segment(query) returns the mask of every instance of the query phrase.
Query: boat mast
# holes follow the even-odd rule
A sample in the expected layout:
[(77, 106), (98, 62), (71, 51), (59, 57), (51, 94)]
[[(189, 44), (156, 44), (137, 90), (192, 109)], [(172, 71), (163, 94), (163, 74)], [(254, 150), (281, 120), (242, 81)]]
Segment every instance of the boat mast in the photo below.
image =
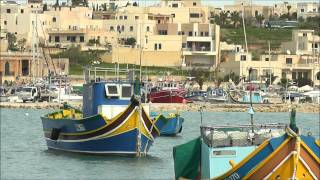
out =
[(249, 71), (249, 75), (250, 91), (250, 107), (249, 111), (251, 122), (252, 130), (251, 128), (252, 132), (253, 134), (254, 132), (254, 125), (253, 116), (254, 114), (252, 100), (252, 89), (253, 87), (251, 81), (251, 77), (252, 69), (250, 66)]
[(272, 77), (271, 72), (272, 74), (271, 62), (271, 58), (270, 45), (270, 41), (268, 41), (268, 45), (269, 49), (268, 51), (269, 57), (269, 66), (270, 70), (269, 74), (270, 72), (269, 76), (270, 80), (269, 81), (269, 85), (271, 88), (272, 82)]
[(246, 52), (248, 55), (248, 50), (247, 39), (246, 34), (245, 23), (244, 16), (245, 10), (244, 5), (242, 2), (243, 13), (242, 11), (242, 16), (243, 28), (245, 40)]

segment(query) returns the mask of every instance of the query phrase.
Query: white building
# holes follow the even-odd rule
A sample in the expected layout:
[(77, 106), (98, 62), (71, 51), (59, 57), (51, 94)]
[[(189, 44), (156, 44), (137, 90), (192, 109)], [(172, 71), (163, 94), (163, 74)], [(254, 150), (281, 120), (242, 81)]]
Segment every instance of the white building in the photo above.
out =
[(297, 6), (297, 18), (301, 17), (305, 19), (308, 17), (312, 17), (319, 16), (320, 10), (320, 3), (313, 2), (309, 3), (305, 2), (307, 3), (298, 3)]

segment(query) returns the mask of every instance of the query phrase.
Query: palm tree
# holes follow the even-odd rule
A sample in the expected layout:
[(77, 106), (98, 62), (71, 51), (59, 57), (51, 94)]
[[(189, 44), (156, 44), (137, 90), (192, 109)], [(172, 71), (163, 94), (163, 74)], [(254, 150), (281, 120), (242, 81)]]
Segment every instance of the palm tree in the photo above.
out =
[(225, 25), (228, 17), (228, 12), (224, 11), (221, 11), (220, 14), (220, 18), (222, 25)]
[(233, 11), (230, 15), (231, 17), (230, 18), (232, 21), (235, 28), (237, 27), (237, 23), (240, 22), (241, 18), (239, 12)]
[(288, 12), (288, 20), (292, 19), (290, 17), (290, 12), (291, 6), (289, 5), (287, 6)]
[(260, 27), (261, 27), (262, 23), (265, 18), (264, 17), (262, 14), (257, 14), (259, 15), (255, 15), (257, 16), (255, 17), (257, 21), (258, 22)]

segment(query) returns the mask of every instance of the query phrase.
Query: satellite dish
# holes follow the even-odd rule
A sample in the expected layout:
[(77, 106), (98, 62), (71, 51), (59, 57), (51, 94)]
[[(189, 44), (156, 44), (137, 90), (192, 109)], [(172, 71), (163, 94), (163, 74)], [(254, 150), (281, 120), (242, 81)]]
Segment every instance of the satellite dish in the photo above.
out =
[(287, 50), (286, 52), (289, 56), (291, 54), (290, 50)]

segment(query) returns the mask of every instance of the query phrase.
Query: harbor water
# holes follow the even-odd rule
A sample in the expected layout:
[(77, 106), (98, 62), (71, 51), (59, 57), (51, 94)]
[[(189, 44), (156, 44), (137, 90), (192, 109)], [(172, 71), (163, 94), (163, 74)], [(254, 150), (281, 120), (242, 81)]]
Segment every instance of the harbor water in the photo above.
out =
[[(174, 173), (172, 153), (173, 146), (184, 143), (200, 135), (199, 128), (201, 121), (201, 117), (199, 112), (183, 112), (181, 115), (185, 118), (182, 133), (175, 137), (158, 137), (151, 148), (148, 156), (139, 159), (135, 158), (85, 155), (52, 151), (47, 149), (43, 135), (42, 126), (40, 116), (53, 110), (10, 109), (1, 109), (1, 175), (0, 179), (23, 179), (60, 180), (79, 179), (83, 180), (114, 179), (174, 179)], [(209, 125), (234, 124), (250, 124), (249, 113), (239, 112), (203, 112), (203, 124)], [(318, 139), (320, 135), (319, 130), (320, 122), (318, 113), (301, 113), (297, 112), (297, 124), (302, 130), (303, 135), (309, 132)], [(255, 113), (254, 118), (256, 123), (289, 123), (289, 113)]]

